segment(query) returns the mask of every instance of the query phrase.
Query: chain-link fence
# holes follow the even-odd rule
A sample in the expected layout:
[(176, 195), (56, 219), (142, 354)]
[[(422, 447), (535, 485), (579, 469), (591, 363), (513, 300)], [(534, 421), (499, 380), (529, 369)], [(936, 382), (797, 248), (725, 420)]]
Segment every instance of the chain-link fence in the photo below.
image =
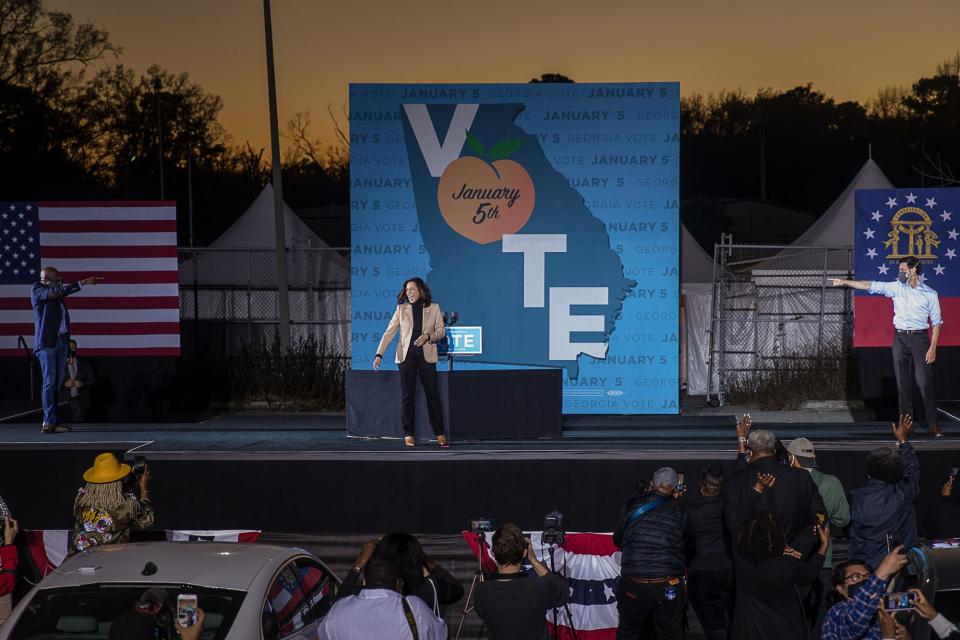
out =
[(711, 393), (723, 404), (730, 389), (759, 384), (788, 370), (795, 377), (808, 370), (815, 375), (824, 368), (844, 372), (852, 338), (853, 317), (851, 289), (831, 287), (830, 278), (851, 278), (853, 267), (852, 249), (848, 247), (829, 248), (764, 245), (736, 245), (727, 237), (715, 247), (716, 270), (713, 291), (709, 376)]
[[(279, 321), (277, 254), (273, 249), (182, 249), (178, 249), (181, 322), (192, 325), (193, 346), (189, 327), (184, 332), (184, 351), (198, 354), (211, 352), (210, 340), (223, 341), (212, 351), (228, 355), (237, 351), (243, 344), (265, 343), (271, 346), (277, 338)], [(291, 341), (311, 338), (324, 342), (330, 352), (345, 358), (350, 357), (350, 334), (351, 308), (349, 248), (304, 248), (295, 246), (287, 251), (287, 270)]]

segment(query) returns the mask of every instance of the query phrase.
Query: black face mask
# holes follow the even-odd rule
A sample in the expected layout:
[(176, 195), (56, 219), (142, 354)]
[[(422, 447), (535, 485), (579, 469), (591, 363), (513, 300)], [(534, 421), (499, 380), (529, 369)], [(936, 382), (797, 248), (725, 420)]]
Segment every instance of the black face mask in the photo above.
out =
[(848, 599), (853, 600), (856, 594), (859, 590), (865, 586), (865, 581), (854, 584), (847, 586), (847, 595)]
[(908, 274), (904, 272), (900, 272), (897, 277), (897, 280), (901, 283), (906, 284), (908, 280)]

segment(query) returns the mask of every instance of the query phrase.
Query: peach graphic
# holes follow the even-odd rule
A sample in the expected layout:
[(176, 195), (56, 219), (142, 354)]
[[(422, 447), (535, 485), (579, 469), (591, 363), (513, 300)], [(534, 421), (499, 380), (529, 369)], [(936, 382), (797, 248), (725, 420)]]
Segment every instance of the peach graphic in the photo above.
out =
[[(468, 156), (459, 158), (450, 164), (444, 171), (438, 184), (438, 206), (447, 224), (459, 234), (479, 244), (487, 244), (501, 240), (503, 235), (517, 233), (529, 220), (535, 204), (535, 191), (530, 175), (522, 165), (510, 159), (500, 159), (489, 162), (477, 157)], [(471, 142), (468, 132), (468, 140), (475, 149), (478, 144), (474, 138)], [(498, 146), (491, 148), (491, 156)]]

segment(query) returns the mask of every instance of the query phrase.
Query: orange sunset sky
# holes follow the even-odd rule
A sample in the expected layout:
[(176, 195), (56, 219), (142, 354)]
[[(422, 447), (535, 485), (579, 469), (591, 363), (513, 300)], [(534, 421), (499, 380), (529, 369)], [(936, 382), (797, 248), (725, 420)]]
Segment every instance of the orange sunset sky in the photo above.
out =
[[(281, 127), (296, 111), (312, 111), (316, 135), (326, 142), (334, 141), (326, 107), (346, 105), (349, 82), (524, 82), (545, 72), (560, 72), (580, 82), (680, 81), (684, 95), (740, 88), (750, 94), (760, 87), (784, 89), (808, 82), (837, 99), (868, 100), (883, 86), (910, 84), (959, 51), (960, 1), (820, 0), (793, 1), (717, 0), (527, 0), (467, 2), (444, 0), (273, 0), (273, 16)], [(46, 0), (47, 8), (71, 12), (78, 20), (90, 20), (110, 32), (111, 40), (125, 49), (120, 61), (141, 73), (153, 62), (173, 72), (186, 72), (207, 91), (223, 96), (222, 122), (238, 145), (248, 140), (256, 147), (269, 147), (262, 5), (260, 0)]]

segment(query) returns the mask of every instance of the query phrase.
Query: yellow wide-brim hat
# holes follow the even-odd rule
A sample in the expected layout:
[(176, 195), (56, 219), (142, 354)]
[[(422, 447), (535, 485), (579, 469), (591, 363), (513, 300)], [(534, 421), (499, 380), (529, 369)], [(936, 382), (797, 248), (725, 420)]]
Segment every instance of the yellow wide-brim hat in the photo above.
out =
[(127, 464), (121, 464), (113, 453), (102, 453), (96, 457), (92, 467), (84, 472), (83, 478), (86, 482), (95, 483), (109, 483), (120, 479), (128, 475), (131, 471), (131, 466)]

